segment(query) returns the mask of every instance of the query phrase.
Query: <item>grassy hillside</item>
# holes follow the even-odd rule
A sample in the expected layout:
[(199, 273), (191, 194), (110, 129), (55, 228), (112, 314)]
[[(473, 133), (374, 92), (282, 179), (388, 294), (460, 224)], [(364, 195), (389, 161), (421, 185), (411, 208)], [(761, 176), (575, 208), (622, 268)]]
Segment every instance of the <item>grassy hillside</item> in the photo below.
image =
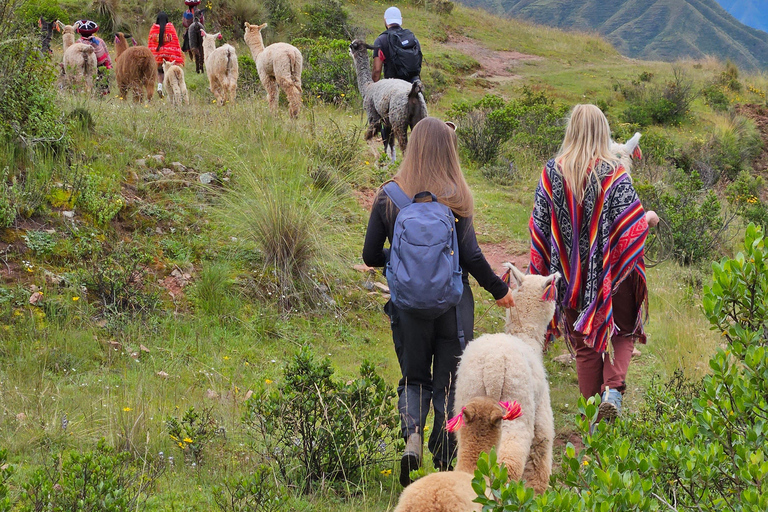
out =
[(744, 67), (762, 69), (768, 66), (768, 38), (764, 32), (744, 25), (727, 12), (714, 0), (656, 0), (648, 2), (640, 2), (627, 0), (611, 3), (609, 8), (603, 1), (576, 1), (556, 2), (549, 0), (500, 0), (496, 1), (470, 0), (465, 4), (487, 9), (492, 12), (520, 18), (551, 26), (586, 31), (595, 31), (605, 36), (622, 54), (641, 59), (670, 61), (682, 58), (700, 58), (706, 55), (713, 55), (720, 59), (730, 59)]
[[(397, 170), (385, 160), (380, 142), (363, 143), (360, 132), (365, 123), (354, 82), (305, 82), (304, 109), (297, 120), (269, 114), (264, 93), (243, 60), (238, 101), (223, 108), (213, 104), (206, 77), (185, 67), (191, 105), (177, 109), (161, 99), (138, 105), (115, 96), (93, 97), (57, 88), (52, 73), (61, 54), (61, 37), (55, 36), (53, 62), (42, 61), (35, 81), (13, 82), (18, 90), (43, 84), (26, 97), (4, 96), (3, 113), (42, 107), (38, 117), (1, 124), (2, 218), (12, 220), (0, 232), (0, 444), (15, 472), (9, 479), (12, 507), (3, 509), (5, 473), (0, 473), (0, 510), (34, 510), (37, 499), (63, 499), (82, 482), (70, 452), (97, 453), (98, 465), (126, 469), (119, 481), (97, 475), (120, 489), (140, 489), (133, 510), (224, 510), (379, 511), (392, 509), (401, 490), (397, 482), (397, 459), (402, 443), (389, 440), (387, 426), (398, 416), (391, 403), (375, 410), (372, 399), (345, 416), (354, 398), (394, 390), (399, 374), (381, 290), (383, 276), (357, 272), (372, 192)], [(461, 130), (472, 129), (460, 106), (492, 93), (513, 112), (558, 112), (578, 102), (596, 102), (607, 112), (617, 140), (643, 130), (645, 159), (632, 173), (647, 200), (671, 213), (693, 211), (694, 217), (674, 217), (681, 225), (703, 229), (702, 237), (723, 229), (709, 253), (695, 265), (681, 266), (673, 257), (648, 270), (651, 314), (648, 344), (630, 368), (627, 411), (640, 411), (651, 382), (666, 382), (678, 369), (691, 380), (710, 372), (707, 360), (723, 340), (700, 315), (702, 285), (710, 281), (709, 261), (732, 252), (744, 224), (741, 216), (706, 229), (713, 216), (709, 192), (728, 215), (736, 211), (724, 192), (738, 176), (761, 175), (767, 162), (744, 148), (757, 129), (732, 107), (745, 102), (759, 118), (768, 84), (762, 76), (745, 75), (712, 59), (679, 64), (696, 93), (678, 118), (645, 124), (634, 122), (637, 107), (668, 99), (676, 73), (668, 62), (627, 60), (602, 38), (502, 18), (458, 5), (448, 14), (430, 6), (400, 3), (407, 25), (419, 36), (425, 51), (424, 75), (431, 115), (457, 118)], [(473, 158), (462, 135), (462, 166), (475, 196), (477, 237), (496, 267), (507, 258), (525, 264), (532, 196), (542, 164), (552, 154), (540, 149), (564, 126), (561, 116), (543, 127), (531, 122), (500, 143), (499, 162), (515, 173), (498, 176)], [(354, 444), (345, 436), (362, 416), (372, 430), (350, 475), (299, 478), (304, 460), (280, 455), (303, 443), (295, 432), (277, 449), (253, 421), (255, 408), (282, 397), (281, 407), (315, 404), (307, 414), (319, 418), (330, 460)], [(566, 350), (560, 340), (546, 355), (558, 436), (554, 457), (559, 461), (568, 441), (580, 443), (574, 366), (553, 360)], [(70, 21), (106, 5), (117, 10), (100, 14), (141, 35), (158, 9), (178, 9), (177, 2), (67, 2), (47, 2)], [(275, 8), (231, 1), (214, 4), (208, 23), (223, 30), (241, 56), (249, 54), (238, 34), (238, 16), (273, 16)], [(371, 41), (380, 29), (385, 3), (345, 3), (350, 31)], [(291, 395), (285, 373), (303, 348), (328, 361), (334, 379), (310, 364), (302, 365), (304, 392)], [(476, 334), (499, 331), (504, 319), (489, 295), (475, 285)], [(306, 35), (314, 5), (295, 1), (293, 18), (268, 35), (272, 41)], [(676, 168), (716, 171), (721, 180), (676, 191)], [(300, 246), (298, 264), (286, 271), (274, 259), (274, 247)], [(749, 181), (744, 201), (765, 197), (762, 183)], [(369, 375), (359, 380), (362, 361), (368, 361), (384, 385)], [(345, 41), (335, 55), (346, 61)], [(515, 102), (533, 100), (532, 111)], [(682, 208), (681, 196), (693, 198)]]
[(734, 17), (746, 25), (763, 31), (768, 33), (768, 13), (766, 13), (763, 5), (758, 0), (718, 0), (719, 4)]

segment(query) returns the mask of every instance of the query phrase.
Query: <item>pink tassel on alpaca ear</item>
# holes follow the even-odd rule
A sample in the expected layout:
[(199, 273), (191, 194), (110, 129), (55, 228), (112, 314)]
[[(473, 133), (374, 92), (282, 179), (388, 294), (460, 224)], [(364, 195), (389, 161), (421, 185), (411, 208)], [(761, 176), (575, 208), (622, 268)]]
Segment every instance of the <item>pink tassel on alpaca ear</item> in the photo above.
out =
[(521, 416), (522, 412), (520, 404), (516, 401), (510, 402), (507, 401), (503, 402), (499, 402), (499, 405), (506, 411), (502, 419), (507, 420), (513, 420)]
[(557, 299), (557, 292), (556, 281), (554, 278), (546, 288), (541, 299), (546, 302), (555, 302)]
[(463, 414), (465, 407), (461, 410), (460, 414), (449, 420), (446, 425), (446, 432), (455, 432), (464, 425)]

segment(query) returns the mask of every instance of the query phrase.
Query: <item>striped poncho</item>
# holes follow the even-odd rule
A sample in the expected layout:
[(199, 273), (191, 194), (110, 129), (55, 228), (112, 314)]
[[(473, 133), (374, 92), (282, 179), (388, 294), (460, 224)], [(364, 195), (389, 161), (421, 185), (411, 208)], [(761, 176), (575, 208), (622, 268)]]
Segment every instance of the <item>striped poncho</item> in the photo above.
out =
[(158, 48), (159, 31), (160, 27), (156, 23), (151, 27), (148, 39), (148, 46), (154, 56), (158, 66), (162, 65), (164, 60), (183, 66), (185, 61), (183, 53), (180, 46), (178, 37), (175, 28), (172, 23), (167, 23), (165, 29), (164, 40), (163, 45)]
[[(573, 328), (583, 334), (585, 344), (600, 352), (611, 351), (610, 339), (615, 330), (612, 297), (621, 282), (635, 269), (639, 273), (642, 296), (637, 299), (642, 309), (648, 305), (643, 254), (648, 228), (643, 208), (627, 171), (620, 165), (614, 171), (607, 163), (599, 162), (595, 171), (600, 180), (600, 186), (588, 187), (582, 203), (578, 203), (567, 185), (554, 160), (550, 160), (545, 167), (535, 194), (535, 204), (529, 225), (531, 237), (530, 273), (545, 275), (558, 271), (563, 277), (558, 284), (558, 317), (563, 320), (562, 309), (570, 308), (580, 312)], [(642, 331), (642, 316), (640, 310), (634, 334), (645, 340)], [(558, 335), (558, 322), (554, 320), (549, 332), (550, 337)], [(562, 321), (566, 334), (571, 326)]]

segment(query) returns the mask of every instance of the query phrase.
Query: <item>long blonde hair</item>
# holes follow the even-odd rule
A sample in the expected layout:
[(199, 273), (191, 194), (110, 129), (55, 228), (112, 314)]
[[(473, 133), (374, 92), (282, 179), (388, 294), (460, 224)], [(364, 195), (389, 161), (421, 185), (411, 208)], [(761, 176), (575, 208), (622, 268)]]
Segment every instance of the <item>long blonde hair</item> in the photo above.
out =
[(412, 131), (406, 154), (394, 179), (407, 195), (412, 197), (420, 192), (429, 191), (437, 197), (440, 203), (445, 204), (456, 214), (462, 217), (472, 217), (474, 203), (472, 194), (460, 168), (457, 138), (455, 131), (443, 121), (433, 117), (427, 117), (418, 122)]
[(586, 189), (590, 186), (597, 186), (599, 178), (594, 171), (600, 162), (605, 162), (613, 172), (618, 165), (618, 158), (610, 152), (611, 141), (609, 124), (604, 114), (597, 106), (590, 104), (577, 104), (571, 112), (568, 122), (564, 139), (556, 159), (560, 171), (566, 183), (579, 203), (583, 201)]

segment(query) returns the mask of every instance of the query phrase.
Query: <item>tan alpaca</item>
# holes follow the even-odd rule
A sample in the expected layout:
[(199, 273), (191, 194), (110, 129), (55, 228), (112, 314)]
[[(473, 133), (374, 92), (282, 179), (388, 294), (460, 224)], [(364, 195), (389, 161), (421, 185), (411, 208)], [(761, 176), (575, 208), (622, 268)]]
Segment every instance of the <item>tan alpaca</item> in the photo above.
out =
[(64, 25), (57, 20), (56, 22), (60, 27), (62, 31), (63, 45), (64, 50), (63, 57), (63, 66), (65, 77), (65, 82), (71, 87), (75, 87), (82, 86), (88, 93), (92, 92), (94, 84), (94, 78), (97, 72), (97, 60), (94, 49), (91, 45), (83, 43), (75, 43), (75, 28), (71, 25)]
[(464, 425), (457, 430), (458, 455), (455, 471), (433, 473), (415, 481), (403, 491), (393, 512), (479, 512), (483, 509), (480, 504), (472, 502), (477, 496), (471, 485), (479, 457), (482, 452), (489, 453), (493, 447), (498, 445), (501, 435), (503, 419), (515, 419), (514, 405), (508, 409), (503, 408), (499, 402), (487, 397), (475, 397), (467, 403), (461, 414)]
[(189, 104), (188, 94), (185, 82), (184, 70), (179, 66), (174, 64), (174, 62), (169, 62), (163, 59), (163, 65), (164, 75), (163, 86), (170, 100), (173, 105)]
[(209, 81), (210, 90), (220, 105), (235, 101), (239, 72), (237, 56), (234, 47), (228, 44), (216, 48), (216, 40), (222, 37), (220, 33), (210, 34), (203, 33), (204, 60), (205, 68)]
[(295, 47), (287, 43), (279, 42), (264, 47), (261, 30), (267, 27), (267, 23), (255, 26), (245, 21), (245, 32), (244, 39), (249, 47), (256, 65), (260, 81), (266, 89), (269, 106), (273, 114), (277, 113), (279, 94), (278, 85), (285, 93), (289, 103), (289, 113), (292, 118), (297, 117), (301, 107), (301, 99), (302, 89), (301, 78), (303, 63), (302, 53)]
[(511, 274), (515, 306), (507, 311), (505, 333), (483, 335), (469, 343), (462, 356), (457, 370), (455, 404), (456, 411), (476, 396), (486, 396), (498, 401), (514, 400), (521, 404), (523, 415), (522, 420), (504, 424), (497, 459), (507, 465), (510, 477), (515, 480), (522, 479), (539, 494), (547, 488), (552, 467), (552, 452), (554, 436), (554, 424), (547, 378), (543, 363), (543, 349), (547, 327), (554, 314), (555, 306), (552, 296), (544, 297), (546, 292), (557, 293), (549, 286), (556, 286), (559, 274), (549, 276), (525, 275), (512, 265), (505, 263)]
[(157, 68), (155, 59), (149, 48), (145, 46), (135, 46), (129, 47), (123, 32), (118, 32), (115, 38), (116, 57), (115, 64), (115, 76), (121, 97), (126, 99), (129, 89), (133, 92), (135, 101), (142, 101), (145, 97), (150, 102), (153, 96), (157, 79)]

